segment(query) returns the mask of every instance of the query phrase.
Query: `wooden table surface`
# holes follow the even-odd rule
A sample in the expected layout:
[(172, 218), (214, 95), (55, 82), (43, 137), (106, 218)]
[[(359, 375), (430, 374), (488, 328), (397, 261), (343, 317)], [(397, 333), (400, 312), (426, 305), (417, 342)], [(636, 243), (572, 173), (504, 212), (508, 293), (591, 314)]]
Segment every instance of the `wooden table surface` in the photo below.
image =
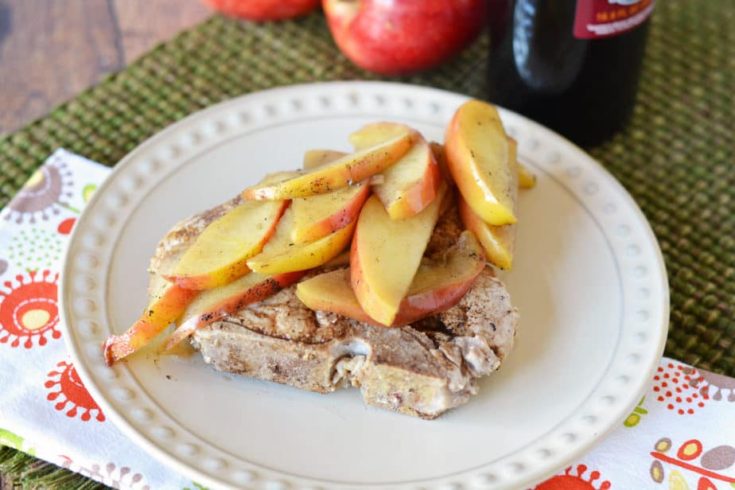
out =
[(10, 132), (45, 114), (57, 105), (97, 82), (105, 75), (119, 70), (158, 43), (171, 37), (181, 30), (199, 22), (211, 14), (198, 0), (0, 0), (0, 134)]

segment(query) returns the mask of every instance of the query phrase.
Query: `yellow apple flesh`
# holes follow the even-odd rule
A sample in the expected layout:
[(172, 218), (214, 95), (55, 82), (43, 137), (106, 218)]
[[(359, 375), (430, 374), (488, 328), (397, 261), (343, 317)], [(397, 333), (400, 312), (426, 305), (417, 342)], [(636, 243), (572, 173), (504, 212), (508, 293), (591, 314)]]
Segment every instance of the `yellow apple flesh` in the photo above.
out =
[[(464, 231), (456, 245), (448, 251), (444, 261), (436, 262), (423, 261), (412, 282), (407, 296), (402, 300), (396, 317), (391, 326), (399, 326), (409, 324), (427, 316), (447, 309), (455, 305), (466, 293), (485, 266), (483, 253), (475, 237), (470, 232)], [(296, 294), (305, 305), (314, 310), (332, 312), (365, 323), (381, 326), (387, 326), (374, 320), (364, 311), (351, 287), (350, 269), (342, 268), (315, 276), (298, 284)]]
[(271, 276), (267, 276), (256, 273), (250, 273), (227, 285), (201, 292), (189, 305), (183, 313), (178, 327), (169, 338), (166, 344), (166, 350), (170, 350), (192, 334), (198, 329), (223, 318), (228, 315), (232, 315), (249, 305), (263, 300), (297, 281), (304, 275), (300, 272)]
[[(442, 177), (448, 182), (453, 182), (453, 179), (448, 169), (444, 149), (444, 145), (436, 142), (431, 142), (430, 145), (434, 156), (439, 166)], [(516, 159), (518, 174), (518, 185), (519, 189), (530, 189), (535, 187), (537, 180), (536, 175), (524, 164), (517, 160)], [(512, 140), (509, 136), (509, 141)]]
[(517, 142), (514, 138), (508, 137), (508, 141), (512, 152), (511, 159), (515, 161), (518, 181), (518, 187), (521, 189), (530, 189), (536, 186), (536, 175), (518, 160), (517, 151)]
[(407, 132), (415, 132), (412, 128), (403, 124), (388, 122), (368, 123), (358, 130), (349, 135), (348, 140), (356, 150), (360, 150), (383, 143)]
[(487, 224), (478, 216), (474, 212), (461, 197), (460, 200), (459, 207), (460, 217), (466, 229), (473, 232), (481, 244), (485, 253), (487, 260), (494, 265), (502, 269), (508, 270), (512, 268), (513, 262), (513, 253), (515, 237), (515, 224), (511, 225), (496, 226)]
[(408, 152), (397, 162), (381, 174), (383, 178), (381, 183), (372, 185), (373, 191), (380, 199), (392, 219), (404, 219), (415, 215), (422, 211), (435, 198), (441, 179), (438, 165), (428, 143), (421, 137)]
[[(517, 229), (517, 224), (512, 224), (497, 226), (486, 223), (480, 218), (460, 195), (458, 202), (460, 217), (467, 229), (473, 232), (484, 249), (487, 260), (494, 265), (505, 270), (510, 270), (513, 264), (514, 252)], [(509, 141), (509, 150), (512, 170), (511, 177), (511, 184), (517, 187), (519, 179), (519, 166), (517, 162), (517, 143), (512, 137)], [(513, 211), (517, 213), (517, 196), (513, 195)]]
[(516, 218), (513, 208), (518, 183), (513, 181), (513, 171), (510, 158), (509, 143), (497, 110), (494, 106), (477, 100), (472, 100), (463, 104), (456, 112), (446, 131), (445, 150), (449, 169), (457, 186), (468, 205), (487, 223), (495, 225), (515, 224)]
[(296, 288), (296, 296), (309, 308), (316, 311), (325, 311), (335, 313), (364, 323), (382, 326), (365, 313), (357, 300), (350, 283), (350, 268), (342, 268), (323, 273), (299, 283)]
[(370, 193), (370, 187), (367, 181), (364, 181), (327, 193), (305, 198), (297, 198), (292, 201), (291, 208), (293, 215), (293, 226), (291, 238), (295, 244), (302, 244), (314, 241), (326, 236), (348, 225), (356, 220), (362, 206)]
[[(392, 219), (404, 219), (420, 212), (435, 198), (440, 182), (440, 173), (438, 165), (430, 146), (421, 136), (417, 136), (416, 141), (410, 150), (399, 160), (393, 165), (374, 178), (372, 187), (374, 192), (381, 200)], [(406, 125), (395, 123), (382, 122), (367, 125), (350, 135), (349, 139), (354, 148), (358, 150), (378, 144), (390, 139), (403, 132), (413, 130)]]
[(261, 253), (248, 260), (247, 265), (255, 272), (271, 275), (310, 269), (322, 265), (338, 255), (346, 248), (352, 237), (355, 226), (354, 221), (346, 226), (324, 237), (312, 242), (297, 245), (291, 238), (294, 224), (293, 210), (288, 209), (279, 223), (275, 233), (263, 249)]
[(154, 292), (150, 301), (144, 312), (136, 322), (123, 334), (110, 336), (104, 343), (103, 352), (107, 365), (111, 365), (137, 351), (149, 343), (182, 315), (189, 305), (197, 295), (197, 291), (186, 289), (167, 281), (158, 275), (153, 277), (154, 283), (153, 288)]
[(209, 289), (226, 284), (242, 276), (248, 272), (247, 260), (260, 252), (273, 233), (279, 220), (287, 205), (286, 201), (244, 201), (207, 226), (183, 255), (168, 279), (185, 288), (198, 290)]
[(386, 325), (393, 323), (402, 301), (410, 287), (438, 218), (441, 203), (447, 190), (446, 185), (442, 184), (438, 196), (423, 211), (413, 217), (402, 220), (392, 220), (376, 195), (367, 200), (358, 219), (351, 249), (351, 284), (359, 303), (364, 311), (377, 322)]
[(475, 236), (470, 231), (463, 231), (456, 244), (448, 250), (443, 260), (433, 262), (425, 259), (418, 270), (406, 297), (402, 302), (397, 320), (401, 324), (410, 323), (434, 313), (445, 310), (455, 305), (463, 297), (473, 284), (475, 280), (485, 267), (485, 260), (483, 252)]
[(312, 149), (305, 152), (302, 165), (303, 169), (309, 170), (334, 161), (347, 155), (347, 153), (335, 150), (321, 149)]
[(530, 189), (536, 186), (536, 175), (531, 172), (526, 166), (519, 162), (518, 163), (518, 170), (519, 188), (524, 189)]
[(315, 195), (332, 191), (363, 180), (381, 172), (393, 164), (405, 154), (411, 147), (415, 137), (414, 132), (407, 131), (392, 139), (345, 156), (329, 163), (304, 171), (300, 175), (282, 182), (271, 184), (260, 184), (245, 190), (242, 194), (244, 199), (253, 200), (267, 200), (290, 199)]

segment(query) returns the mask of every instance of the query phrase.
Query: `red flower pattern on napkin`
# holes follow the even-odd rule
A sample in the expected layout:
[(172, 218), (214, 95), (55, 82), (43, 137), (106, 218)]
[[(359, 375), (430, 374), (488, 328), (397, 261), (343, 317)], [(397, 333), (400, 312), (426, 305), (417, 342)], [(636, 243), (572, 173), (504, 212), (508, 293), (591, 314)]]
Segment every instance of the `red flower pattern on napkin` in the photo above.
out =
[(43, 346), (47, 344), (49, 338), (58, 339), (62, 336), (58, 327), (57, 284), (59, 275), (48, 270), (43, 270), (40, 274), (36, 271), (31, 271), (25, 275), (19, 274), (15, 276), (15, 282), (8, 280), (3, 283), (4, 289), (0, 288), (0, 344), (6, 344), (14, 348), (21, 346), (29, 349), (36, 345)]
[(591, 471), (588, 476), (586, 474), (588, 467), (583, 464), (576, 465), (576, 470), (573, 474), (573, 468), (570, 466), (561, 474), (555, 476), (536, 486), (534, 490), (607, 490), (611, 488), (611, 483), (607, 480), (601, 480), (601, 473), (596, 470)]
[(84, 386), (73, 364), (65, 361), (57, 363), (56, 368), (47, 373), (47, 380), (44, 385), (50, 392), (47, 396), (47, 400), (55, 403), (54, 408), (59, 411), (66, 411), (66, 415), (71, 418), (79, 416), (82, 421), (86, 422), (91, 420), (93, 415), (98, 422), (105, 422), (105, 416)]
[(691, 415), (705, 406), (710, 399), (709, 394), (705, 391), (698, 389), (694, 381), (700, 377), (699, 372), (694, 368), (679, 363), (669, 362), (659, 366), (653, 378), (654, 382), (652, 390), (656, 401), (665, 404), (667, 409), (680, 415)]

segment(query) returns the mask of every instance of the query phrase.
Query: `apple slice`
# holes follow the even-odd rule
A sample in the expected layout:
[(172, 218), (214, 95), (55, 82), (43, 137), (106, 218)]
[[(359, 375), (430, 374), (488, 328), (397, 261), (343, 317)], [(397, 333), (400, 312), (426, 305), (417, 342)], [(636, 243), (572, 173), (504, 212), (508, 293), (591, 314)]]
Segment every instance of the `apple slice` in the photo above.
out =
[(182, 315), (188, 306), (199, 293), (193, 290), (186, 289), (167, 281), (160, 276), (156, 275), (152, 278), (153, 284), (151, 289), (154, 293), (145, 311), (135, 323), (123, 334), (110, 336), (104, 343), (103, 350), (105, 362), (109, 366), (135, 352), (146, 345)]
[(466, 202), (485, 222), (495, 225), (511, 224), (516, 222), (513, 206), (517, 190), (517, 182), (513, 181), (509, 152), (509, 143), (497, 110), (494, 106), (477, 100), (472, 100), (463, 104), (456, 112), (447, 129), (445, 145), (448, 166), (454, 180)]
[(349, 135), (348, 140), (356, 150), (360, 150), (381, 144), (387, 141), (395, 138), (407, 132), (414, 132), (414, 130), (407, 125), (390, 122), (380, 122), (376, 123), (371, 123), (367, 124), (358, 130)]
[(523, 164), (517, 159), (517, 142), (513, 137), (508, 137), (509, 145), (511, 145), (515, 156), (514, 158), (518, 175), (518, 187), (521, 189), (530, 189), (536, 186), (536, 175), (532, 172)]
[(291, 207), (293, 215), (293, 227), (291, 237), (294, 243), (299, 244), (311, 242), (326, 236), (348, 225), (356, 220), (362, 206), (370, 193), (370, 187), (367, 181), (364, 181), (327, 193), (305, 198), (293, 199)]
[(453, 185), (454, 183), (453, 178), (449, 170), (448, 166), (445, 152), (444, 147), (441, 143), (435, 142), (431, 142), (430, 145), (432, 152), (437, 163), (442, 177), (449, 183)]
[(459, 210), (461, 219), (465, 227), (474, 233), (482, 245), (488, 261), (494, 265), (502, 269), (508, 270), (512, 268), (515, 237), (515, 224), (509, 225), (496, 226), (487, 224), (478, 216), (474, 212), (460, 196), (459, 201)]
[[(466, 228), (474, 233), (482, 246), (488, 261), (499, 268), (507, 270), (512, 269), (514, 252), (517, 224), (511, 224), (499, 226), (491, 225), (482, 220), (460, 195), (458, 202), (460, 217)], [(510, 137), (509, 142), (509, 150), (511, 165), (511, 184), (518, 187), (520, 166), (517, 161), (517, 142)], [(517, 214), (517, 201), (514, 195), (513, 206), (513, 212)]]
[[(535, 174), (526, 166), (516, 159), (516, 161), (518, 168), (518, 185), (519, 189), (530, 189), (535, 187), (537, 179)], [(430, 145), (434, 156), (439, 166), (442, 177), (449, 182), (453, 182), (451, 175), (448, 170), (443, 145), (436, 142), (431, 142)], [(509, 137), (508, 140), (516, 141)]]
[(415, 133), (411, 131), (406, 131), (394, 138), (377, 145), (369, 147), (331, 162), (303, 172), (299, 175), (283, 182), (272, 184), (260, 184), (244, 190), (242, 194), (243, 198), (250, 200), (265, 200), (288, 199), (300, 197), (306, 197), (335, 190), (363, 180), (384, 170), (393, 164), (409, 150), (415, 138)]
[(304, 275), (301, 271), (273, 276), (266, 276), (256, 273), (250, 273), (229, 284), (202, 292), (186, 309), (181, 316), (183, 320), (167, 341), (166, 350), (170, 350), (192, 334), (199, 328), (233, 314), (249, 305), (263, 300), (297, 281)]
[(347, 155), (347, 153), (335, 150), (321, 149), (313, 149), (308, 151), (304, 154), (302, 167), (307, 170), (326, 164), (343, 157)]
[[(435, 198), (440, 182), (440, 174), (437, 162), (429, 145), (422, 137), (418, 136), (415, 144), (401, 159), (383, 172), (372, 186), (373, 190), (381, 200), (392, 219), (404, 219), (420, 212)], [(358, 150), (378, 144), (406, 131), (413, 131), (406, 125), (395, 123), (381, 122), (367, 125), (349, 136), (350, 143)]]
[(226, 284), (242, 276), (248, 272), (247, 260), (260, 252), (273, 233), (287, 205), (287, 201), (271, 201), (265, 202), (245, 201), (208, 225), (183, 255), (171, 274), (165, 277), (182, 287), (197, 290), (208, 289)]
[(372, 185), (373, 191), (380, 199), (392, 219), (404, 219), (415, 215), (422, 211), (435, 198), (441, 179), (439, 168), (429, 145), (424, 139), (420, 138), (408, 152), (397, 162), (382, 173), (383, 182)]
[(372, 319), (362, 308), (350, 284), (350, 269), (345, 267), (320, 274), (299, 283), (296, 287), (296, 296), (309, 308), (316, 311), (326, 311), (338, 314), (361, 322), (378, 326), (384, 326)]
[(401, 302), (408, 291), (438, 218), (441, 203), (447, 191), (446, 185), (442, 183), (436, 199), (418, 215), (402, 220), (392, 220), (376, 195), (367, 200), (358, 219), (351, 249), (351, 285), (362, 308), (372, 318), (383, 325), (390, 325), (394, 321)]
[[(425, 261), (419, 268), (410, 286), (408, 295), (401, 301), (400, 307), (392, 326), (406, 325), (432, 314), (452, 307), (464, 296), (485, 266), (483, 254), (476, 238), (470, 232), (464, 231), (460, 237), (456, 245), (449, 250), (444, 261), (437, 263)], [(343, 268), (321, 274), (297, 284), (296, 294), (305, 305), (314, 310), (328, 311), (366, 323), (381, 326), (385, 326), (372, 319), (362, 308), (350, 285), (350, 269)]]
[(517, 162), (518, 172), (519, 188), (524, 189), (530, 189), (536, 186), (536, 175), (531, 172), (527, 167), (520, 162)]
[(483, 252), (475, 236), (471, 232), (463, 231), (456, 244), (447, 251), (443, 261), (432, 263), (426, 259), (420, 266), (412, 283), (406, 298), (402, 301), (396, 323), (403, 324), (414, 322), (431, 314), (448, 309), (457, 304), (467, 292), (486, 265)]
[(274, 235), (265, 246), (261, 253), (248, 260), (247, 264), (253, 271), (263, 274), (277, 274), (310, 269), (322, 265), (338, 255), (346, 248), (352, 237), (355, 226), (354, 221), (346, 226), (324, 237), (312, 242), (303, 244), (295, 244), (291, 238), (294, 225), (293, 209), (288, 209), (281, 220)]

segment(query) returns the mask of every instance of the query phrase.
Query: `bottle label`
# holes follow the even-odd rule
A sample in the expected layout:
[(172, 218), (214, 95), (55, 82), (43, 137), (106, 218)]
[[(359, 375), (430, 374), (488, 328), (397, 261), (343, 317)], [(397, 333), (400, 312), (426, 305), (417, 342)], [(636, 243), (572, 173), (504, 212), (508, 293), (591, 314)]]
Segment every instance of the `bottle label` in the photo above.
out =
[(595, 39), (609, 37), (621, 34), (630, 30), (643, 23), (651, 14), (654, 7), (654, 0), (578, 0), (574, 26), (574, 37), (582, 39)]

